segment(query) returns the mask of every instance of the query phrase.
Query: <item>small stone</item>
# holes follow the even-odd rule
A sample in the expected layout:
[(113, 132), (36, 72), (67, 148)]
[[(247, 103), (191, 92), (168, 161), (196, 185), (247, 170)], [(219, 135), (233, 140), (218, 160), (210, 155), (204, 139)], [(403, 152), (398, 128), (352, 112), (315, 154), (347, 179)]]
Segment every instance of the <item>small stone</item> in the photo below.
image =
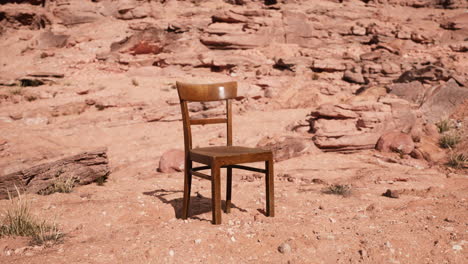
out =
[(283, 242), (285, 243), (283, 243), (278, 247), (278, 251), (283, 254), (287, 254), (291, 252), (291, 246), (287, 243)]
[(336, 220), (330, 217), (329, 220), (331, 223), (336, 223)]
[(95, 105), (96, 103), (96, 101), (92, 99), (86, 99), (85, 102), (87, 105)]
[(81, 95), (85, 95), (89, 93), (89, 89), (82, 89), (84, 90), (80, 90), (76, 92), (76, 94)]
[(387, 189), (388, 190), (384, 193), (382, 195), (386, 197), (393, 198), (399, 198), (400, 195), (398, 191)]
[(171, 251), (170, 249), (169, 254), (172, 258), (175, 254), (176, 253), (172, 250)]
[(195, 244), (200, 244), (202, 240), (201, 239), (197, 239), (195, 240), (194, 241)]
[(231, 240), (232, 242), (236, 242), (235, 236), (234, 238), (232, 235)]
[(23, 114), (20, 112), (13, 112), (9, 114), (10, 118), (14, 120), (19, 120), (23, 118)]

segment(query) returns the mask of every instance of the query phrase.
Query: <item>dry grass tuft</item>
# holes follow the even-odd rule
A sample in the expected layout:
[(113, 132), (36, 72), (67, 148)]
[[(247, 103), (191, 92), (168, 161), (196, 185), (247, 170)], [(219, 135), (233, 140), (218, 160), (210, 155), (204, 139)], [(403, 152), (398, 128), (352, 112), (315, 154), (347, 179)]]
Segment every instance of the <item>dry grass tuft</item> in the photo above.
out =
[(3, 218), (0, 221), (0, 237), (7, 236), (20, 236), (31, 237), (31, 243), (35, 245), (40, 245), (46, 243), (55, 243), (60, 241), (64, 234), (59, 231), (56, 223), (49, 223), (45, 220), (40, 220), (33, 216), (31, 212), (31, 204), (17, 189), (18, 197), (13, 199), (10, 195), (10, 205), (5, 209)]
[(331, 185), (325, 188), (322, 192), (328, 194), (340, 195), (344, 197), (350, 196), (352, 192), (352, 189), (350, 185), (336, 184), (332, 185)]
[(53, 193), (68, 193), (72, 192), (72, 191), (75, 186), (76, 179), (72, 177), (68, 177), (70, 178), (58, 178), (54, 181), (52, 185), (38, 192), (41, 195), (49, 195)]
[(468, 163), (468, 156), (465, 155), (461, 153), (459, 154), (452, 153), (449, 158), (449, 160), (447, 164), (448, 165), (455, 168), (461, 168), (465, 167)]
[(449, 131), (451, 128), (450, 120), (441, 120), (443, 121), (439, 121), (436, 125), (438, 129), (439, 133), (443, 133)]
[(450, 134), (445, 134), (440, 138), (439, 143), (442, 148), (452, 148), (457, 144), (459, 143), (461, 139), (459, 135), (452, 133), (453, 134), (448, 133)]

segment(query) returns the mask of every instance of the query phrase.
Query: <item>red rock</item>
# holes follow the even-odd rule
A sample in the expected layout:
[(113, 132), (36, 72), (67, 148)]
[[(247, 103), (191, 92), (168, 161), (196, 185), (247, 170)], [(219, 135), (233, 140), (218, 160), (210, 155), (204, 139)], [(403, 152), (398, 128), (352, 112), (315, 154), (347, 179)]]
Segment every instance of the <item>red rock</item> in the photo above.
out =
[(163, 153), (163, 154), (160, 159), (159, 164), (158, 171), (163, 173), (178, 172), (183, 171), (184, 167), (185, 157), (185, 152), (182, 150), (176, 149), (172, 149)]
[(37, 39), (37, 48), (40, 49), (61, 48), (65, 47), (70, 36), (71, 35), (60, 34), (56, 34), (50, 31), (46, 31), (42, 33), (41, 33)]
[(96, 3), (85, 1), (86, 2), (80, 1), (71, 1), (66, 4), (59, 6), (53, 10), (53, 14), (61, 21), (61, 23), (67, 26), (71, 26), (75, 25), (95, 22), (103, 17), (97, 9)]
[(350, 83), (365, 84), (366, 82), (363, 76), (360, 71), (354, 70), (347, 70), (344, 72), (343, 79), (344, 80), (350, 82)]
[(315, 60), (313, 63), (312, 69), (315, 71), (335, 72), (336, 71), (343, 71), (347, 70), (345, 64), (341, 61), (333, 59), (326, 59), (324, 60)]
[(397, 96), (406, 100), (412, 102), (419, 104), (423, 102), (424, 97), (426, 90), (426, 89), (421, 83), (417, 81), (412, 81), (414, 82), (404, 83), (396, 83), (389, 86), (387, 87), (391, 90), (390, 93), (393, 94), (397, 95)]
[(359, 115), (353, 111), (344, 108), (340, 105), (336, 105), (332, 104), (328, 103), (330, 104), (324, 104), (320, 105), (317, 109), (311, 113), (312, 116), (319, 117), (328, 117), (340, 119), (355, 118), (359, 117)]
[(152, 27), (136, 33), (131, 36), (124, 39), (120, 41), (112, 43), (110, 48), (112, 52), (126, 52), (134, 54), (147, 54), (149, 53), (154, 54), (162, 52), (166, 46), (174, 42), (178, 37), (177, 35), (172, 33), (168, 33), (161, 29), (156, 27)]
[(212, 20), (215, 24), (215, 22), (234, 23), (245, 23), (249, 21), (250, 20), (246, 17), (242, 15), (236, 13), (230, 10), (228, 11), (224, 11), (212, 16)]
[(404, 154), (410, 154), (413, 150), (415, 146), (413, 141), (410, 135), (399, 132), (390, 132), (381, 136), (376, 145), (376, 149), (383, 152), (396, 152)]
[(431, 163), (438, 163), (444, 161), (447, 157), (445, 150), (441, 149), (438, 143), (437, 139), (427, 136), (423, 136), (420, 141), (416, 146), (416, 150), (421, 153), (425, 160)]

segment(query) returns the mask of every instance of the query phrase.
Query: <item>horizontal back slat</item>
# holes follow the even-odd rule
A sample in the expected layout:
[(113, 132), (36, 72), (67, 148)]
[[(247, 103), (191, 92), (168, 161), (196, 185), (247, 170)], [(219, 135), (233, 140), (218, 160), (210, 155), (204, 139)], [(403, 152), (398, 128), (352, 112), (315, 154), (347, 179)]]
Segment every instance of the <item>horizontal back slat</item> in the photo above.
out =
[(180, 100), (185, 101), (203, 102), (204, 101), (215, 101), (229, 99), (234, 99), (237, 95), (237, 82), (230, 82), (207, 84), (193, 84), (178, 82), (176, 84), (179, 95)]

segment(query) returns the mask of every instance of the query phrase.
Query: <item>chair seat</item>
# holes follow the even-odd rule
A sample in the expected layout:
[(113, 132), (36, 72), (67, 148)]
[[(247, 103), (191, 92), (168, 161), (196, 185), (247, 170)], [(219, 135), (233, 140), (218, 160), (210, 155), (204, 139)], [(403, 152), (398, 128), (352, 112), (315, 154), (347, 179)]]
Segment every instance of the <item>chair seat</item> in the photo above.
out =
[(229, 165), (243, 163), (260, 161), (264, 161), (272, 157), (272, 151), (260, 148), (253, 148), (238, 146), (216, 146), (214, 147), (209, 147), (195, 148), (190, 151), (190, 158), (194, 161), (206, 164), (209, 164), (215, 160), (222, 162), (223, 165)]

